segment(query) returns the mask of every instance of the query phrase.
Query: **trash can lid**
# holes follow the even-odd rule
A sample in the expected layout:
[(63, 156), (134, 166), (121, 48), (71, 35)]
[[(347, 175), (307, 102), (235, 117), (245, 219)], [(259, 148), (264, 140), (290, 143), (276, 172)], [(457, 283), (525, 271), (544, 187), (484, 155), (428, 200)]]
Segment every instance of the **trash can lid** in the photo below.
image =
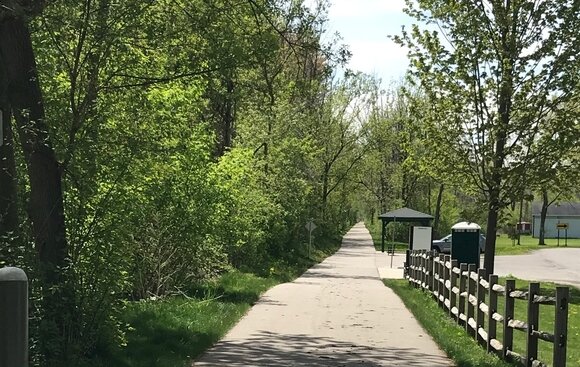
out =
[(0, 281), (4, 282), (11, 281), (27, 281), (28, 279), (25, 273), (22, 269), (14, 267), (2, 267), (4, 268), (0, 268)]
[(471, 222), (460, 222), (454, 225), (453, 225), (451, 229), (454, 230), (480, 230), (481, 228), (478, 224)]

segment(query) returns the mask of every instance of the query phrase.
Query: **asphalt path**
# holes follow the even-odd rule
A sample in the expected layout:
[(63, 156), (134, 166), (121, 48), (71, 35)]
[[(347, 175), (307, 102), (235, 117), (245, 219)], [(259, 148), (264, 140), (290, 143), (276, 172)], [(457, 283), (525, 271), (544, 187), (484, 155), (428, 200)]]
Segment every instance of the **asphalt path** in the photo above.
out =
[(495, 261), (495, 273), (501, 276), (512, 275), (518, 278), (535, 281), (549, 281), (557, 283), (571, 285), (580, 288), (580, 248), (557, 248), (555, 249), (541, 249), (525, 255), (496, 256)]
[(320, 367), (363, 366), (367, 367), (390, 366), (430, 367), (453, 365), (431, 338), (420, 326), (393, 291), (383, 285), (379, 278), (376, 255), (370, 235), (363, 224), (359, 222), (344, 237), (341, 249), (334, 255), (309, 270), (295, 281), (279, 285), (267, 291), (242, 320), (219, 342), (196, 361), (193, 366), (230, 366), (234, 367), (259, 366), (277, 367), (298, 366)]

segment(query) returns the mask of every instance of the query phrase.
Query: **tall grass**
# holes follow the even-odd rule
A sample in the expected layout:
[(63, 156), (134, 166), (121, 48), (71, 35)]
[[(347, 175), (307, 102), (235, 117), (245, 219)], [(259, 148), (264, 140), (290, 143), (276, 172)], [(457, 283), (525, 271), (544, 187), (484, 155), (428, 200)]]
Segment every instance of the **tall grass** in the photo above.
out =
[(123, 319), (130, 326), (127, 336), (127, 345), (98, 357), (95, 364), (103, 366), (135, 367), (140, 366), (173, 367), (190, 365), (191, 361), (216, 342), (242, 317), (263, 292), (277, 283), (275, 278), (261, 278), (254, 275), (237, 272), (231, 272), (214, 281), (197, 286), (193, 297), (178, 296), (160, 300), (148, 300), (128, 304)]
[(224, 336), (241, 318), (266, 290), (280, 283), (294, 279), (310, 267), (336, 251), (340, 246), (340, 239), (336, 238), (318, 238), (310, 257), (305, 256), (306, 251), (292, 255), (285, 261), (271, 262), (261, 276), (234, 270), (215, 279), (198, 284), (193, 284), (180, 295), (158, 300), (152, 299), (127, 303), (122, 319), (127, 326), (126, 345), (116, 349), (98, 350), (91, 362), (91, 366), (105, 367), (171, 367), (190, 366), (192, 361)]

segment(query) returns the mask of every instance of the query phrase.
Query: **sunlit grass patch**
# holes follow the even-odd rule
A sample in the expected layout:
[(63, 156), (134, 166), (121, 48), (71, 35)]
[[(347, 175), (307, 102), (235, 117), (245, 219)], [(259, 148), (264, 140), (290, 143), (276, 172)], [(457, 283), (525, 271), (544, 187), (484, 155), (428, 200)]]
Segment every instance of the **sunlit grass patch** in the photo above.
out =
[(482, 348), (466, 333), (464, 328), (458, 326), (437, 304), (429, 294), (413, 287), (406, 280), (384, 279), (384, 283), (394, 291), (402, 300), (405, 305), (413, 314), (418, 321), (433, 338), (443, 351), (456, 363), (458, 367), (507, 367), (512, 365), (501, 360), (497, 357), (488, 353)]
[(496, 255), (512, 255), (525, 254), (535, 250), (550, 248), (576, 248), (580, 247), (580, 239), (567, 239), (567, 247), (564, 246), (565, 242), (563, 238), (560, 239), (560, 246), (557, 246), (559, 240), (555, 239), (545, 239), (546, 245), (542, 246), (538, 246), (538, 238), (534, 238), (529, 235), (521, 236), (520, 241), (520, 245), (517, 245), (517, 240), (515, 243), (506, 235), (499, 235), (496, 240)]

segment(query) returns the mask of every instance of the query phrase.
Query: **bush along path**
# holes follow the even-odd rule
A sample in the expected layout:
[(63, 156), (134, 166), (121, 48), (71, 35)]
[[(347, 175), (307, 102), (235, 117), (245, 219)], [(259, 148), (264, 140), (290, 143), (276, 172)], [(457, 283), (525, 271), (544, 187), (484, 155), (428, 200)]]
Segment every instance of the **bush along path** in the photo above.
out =
[(324, 366), (356, 365), (361, 366), (448, 366), (452, 364), (420, 326), (396, 295), (390, 290), (385, 288), (379, 279), (375, 263), (375, 252), (369, 232), (360, 222), (346, 234), (340, 250), (320, 264), (313, 267), (293, 282), (279, 285), (269, 290), (237, 325), (218, 343), (194, 363), (194, 366)]
[(126, 337), (121, 348), (100, 348), (86, 365), (104, 367), (164, 367), (189, 366), (193, 360), (214, 344), (228, 332), (258, 300), (265, 291), (276, 285), (296, 278), (309, 268), (337, 251), (340, 246), (340, 237), (319, 237), (315, 242), (309, 258), (305, 254), (292, 253), (286, 261), (275, 261), (265, 267), (264, 271), (257, 274), (232, 270), (214, 279), (194, 284), (179, 295), (161, 298), (151, 297), (146, 300), (127, 303), (120, 318), (127, 328)]

